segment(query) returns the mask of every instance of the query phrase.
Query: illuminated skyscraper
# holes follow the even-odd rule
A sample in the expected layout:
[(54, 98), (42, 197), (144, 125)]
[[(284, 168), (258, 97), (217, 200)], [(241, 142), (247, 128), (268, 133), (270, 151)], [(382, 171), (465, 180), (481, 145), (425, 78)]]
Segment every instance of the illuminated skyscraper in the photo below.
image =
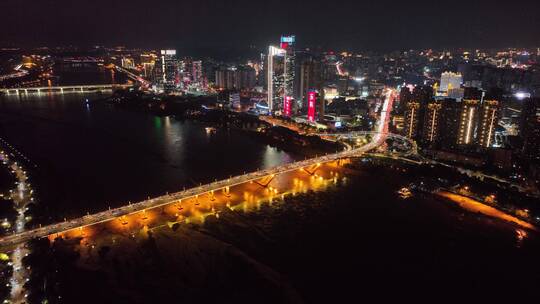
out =
[(461, 113), (459, 121), (458, 132), (457, 145), (470, 145), (474, 143), (476, 127), (479, 115), (480, 100), (468, 99), (464, 99), (461, 104)]
[(477, 142), (481, 147), (488, 148), (492, 146), (495, 136), (495, 130), (498, 124), (499, 106), (499, 102), (496, 100), (484, 100), (481, 105), (481, 110), (479, 118), (478, 127)]
[(161, 50), (160, 55), (157, 59), (156, 64), (154, 68), (155, 73), (155, 77), (154, 79), (156, 86), (166, 92), (170, 92), (176, 87), (177, 69), (178, 63), (176, 57), (176, 50)]
[(437, 142), (439, 135), (440, 129), (441, 111), (443, 106), (443, 102), (436, 100), (431, 100), (427, 105), (424, 116), (422, 135), (422, 141), (429, 144)]
[(460, 88), (463, 82), (463, 78), (461, 74), (457, 73), (449, 72), (444, 72), (441, 76), (441, 82), (439, 88), (439, 93), (440, 93), (446, 96), (447, 95), (449, 91), (455, 90)]
[(142, 53), (140, 57), (140, 61), (143, 67), (144, 75), (144, 77), (150, 78), (152, 77), (155, 64), (157, 57), (155, 54), (151, 53)]
[(198, 60), (200, 61), (192, 61), (192, 81), (195, 83), (201, 83), (202, 81), (203, 76), (202, 75), (202, 61)]
[(286, 94), (285, 82), (286, 74), (285, 76), (286, 66), (286, 50), (270, 45), (267, 57), (267, 64), (266, 68), (267, 74), (267, 101), (270, 113), (272, 113), (283, 108)]
[(303, 101), (301, 107), (305, 107), (307, 104), (307, 96), (309, 91), (313, 90), (317, 90), (322, 91), (322, 64), (320, 60), (312, 56), (304, 58), (300, 64), (299, 87), (299, 93), (298, 95), (299, 101)]
[(457, 142), (458, 145), (473, 145), (483, 148), (488, 148), (492, 146), (495, 138), (495, 130), (498, 124), (499, 118), (499, 101), (496, 92), (491, 92), (486, 99), (486, 92), (475, 89), (467, 89), (466, 98), (460, 104), (460, 112)]
[(292, 106), (292, 101), (295, 94), (296, 72), (296, 51), (295, 53), (296, 38), (293, 34), (289, 36), (281, 36), (280, 44), (280, 48), (284, 50), (285, 54), (284, 91), (284, 105)]
[(421, 105), (420, 102), (412, 100), (414, 101), (409, 101), (406, 105), (405, 114), (404, 135), (409, 138), (416, 139), (418, 134), (420, 122), (420, 109)]

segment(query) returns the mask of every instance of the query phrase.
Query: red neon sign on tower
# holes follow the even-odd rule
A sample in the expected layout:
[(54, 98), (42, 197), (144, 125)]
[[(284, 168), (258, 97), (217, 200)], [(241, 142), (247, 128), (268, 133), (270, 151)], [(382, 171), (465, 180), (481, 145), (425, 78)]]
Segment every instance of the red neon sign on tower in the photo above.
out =
[(285, 96), (284, 99), (284, 108), (283, 106), (284, 112), (284, 116), (290, 117), (291, 115), (291, 99), (293, 99), (289, 96)]
[(309, 91), (308, 94), (308, 119), (310, 122), (314, 122), (315, 120), (315, 115), (316, 97), (316, 92), (314, 91)]

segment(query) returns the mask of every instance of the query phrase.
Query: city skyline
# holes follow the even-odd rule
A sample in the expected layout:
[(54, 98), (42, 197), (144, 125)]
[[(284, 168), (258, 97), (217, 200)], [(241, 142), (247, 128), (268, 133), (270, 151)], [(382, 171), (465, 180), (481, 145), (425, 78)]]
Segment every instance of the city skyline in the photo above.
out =
[(536, 16), (540, 3), (499, 4), (487, 1), (438, 3), (425, 1), (247, 1), (97, 0), (90, 2), (59, 0), (4, 0), (1, 4), (0, 37), (0, 302), (14, 304), (93, 303), (347, 303), (376, 298), (382, 302), (484, 301), (537, 299), (540, 268), (540, 93), (540, 20)]

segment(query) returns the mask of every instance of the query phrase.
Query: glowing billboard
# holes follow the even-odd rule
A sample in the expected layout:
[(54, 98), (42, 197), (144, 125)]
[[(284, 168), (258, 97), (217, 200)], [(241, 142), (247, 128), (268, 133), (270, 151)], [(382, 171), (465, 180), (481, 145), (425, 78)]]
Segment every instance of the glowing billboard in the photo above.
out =
[(293, 99), (289, 96), (285, 96), (284, 99), (284, 108), (283, 106), (284, 112), (283, 110), (284, 116), (290, 117), (291, 115), (291, 99)]
[(308, 94), (308, 119), (310, 122), (314, 122), (315, 120), (315, 116), (316, 98), (316, 94), (318, 94), (314, 91), (309, 91)]
[(280, 45), (280, 46), (282, 49), (286, 49), (290, 46), (294, 45), (295, 43), (295, 39), (296, 39), (294, 35), (290, 35), (292, 36), (281, 36)]

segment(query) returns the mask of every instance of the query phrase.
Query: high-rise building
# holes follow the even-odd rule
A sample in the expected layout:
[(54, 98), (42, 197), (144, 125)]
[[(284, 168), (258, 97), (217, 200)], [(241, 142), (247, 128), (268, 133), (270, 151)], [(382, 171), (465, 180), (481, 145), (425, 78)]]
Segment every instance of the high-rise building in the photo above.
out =
[(525, 99), (523, 105), (521, 115), (520, 136), (523, 140), (523, 154), (526, 159), (534, 161), (540, 161), (540, 98)]
[(295, 93), (296, 71), (296, 53), (295, 49), (296, 43), (296, 38), (293, 34), (288, 36), (281, 36), (280, 45), (281, 49), (285, 50), (284, 85), (284, 105), (288, 104), (289, 108), (292, 104), (291, 103)]
[(425, 105), (433, 99), (433, 88), (429, 86), (416, 86), (412, 91), (411, 101), (412, 100), (414, 100), (418, 102), (422, 105), (424, 106)]
[(439, 129), (440, 135), (437, 142), (441, 146), (445, 148), (457, 148), (458, 139), (459, 135), (461, 119), (462, 110), (461, 103), (454, 99), (447, 98), (441, 101), (441, 108), (439, 124)]
[(135, 68), (135, 64), (133, 58), (129, 57), (122, 57), (121, 60), (121, 66), (124, 68), (129, 69), (133, 69)]
[(224, 67), (220, 67), (222, 68), (217, 69), (215, 73), (217, 74), (215, 75), (216, 81), (216, 86), (221, 89), (230, 90), (235, 89), (236, 77), (234, 68)]
[(443, 102), (439, 100), (433, 100), (427, 103), (427, 107), (425, 110), (422, 131), (422, 142), (428, 144), (432, 144), (437, 142), (440, 134), (440, 129), (441, 111), (443, 107)]
[(448, 94), (448, 92), (454, 89), (459, 89), (463, 83), (463, 78), (461, 74), (459, 73), (447, 72), (445, 72), (441, 74), (441, 80), (439, 88), (439, 93), (441, 93), (444, 95)]
[(188, 89), (189, 87), (193, 82), (193, 62), (192, 58), (188, 57), (184, 57), (183, 59), (178, 62), (177, 71), (177, 81), (179, 85), (180, 85), (183, 90)]
[(252, 68), (248, 66), (241, 66), (237, 67), (222, 67), (216, 70), (216, 84), (218, 88), (230, 90), (237, 89), (253, 89), (256, 84), (256, 71)]
[(399, 97), (399, 111), (400, 113), (404, 113), (406, 108), (407, 103), (412, 100), (412, 94), (410, 86), (403, 86), (401, 89)]
[(405, 118), (404, 131), (404, 135), (408, 138), (413, 139), (417, 139), (419, 131), (420, 121), (420, 115), (421, 103), (414, 100), (412, 100), (406, 103), (404, 116)]
[(403, 113), (404, 119), (403, 134), (407, 137), (416, 140), (421, 139), (423, 131), (426, 107), (427, 107), (428, 103), (432, 102), (433, 96), (433, 89), (428, 86), (417, 86), (413, 88), (412, 86), (404, 86), (400, 93), (400, 102), (399, 111)]
[(156, 86), (166, 92), (170, 92), (176, 87), (177, 75), (177, 70), (178, 64), (176, 56), (176, 50), (161, 50), (160, 55), (157, 59), (156, 64), (154, 68), (155, 73), (155, 77), (154, 79)]
[(202, 81), (203, 76), (202, 69), (202, 61), (198, 60), (199, 61), (192, 61), (192, 81), (195, 83), (201, 83)]
[(152, 77), (154, 69), (156, 59), (156, 55), (152, 53), (144, 53), (140, 55), (140, 61), (143, 67), (144, 78), (145, 77), (149, 79)]
[(267, 75), (267, 100), (269, 112), (273, 113), (278, 110), (282, 110), (285, 99), (286, 93), (285, 78), (286, 80), (286, 50), (271, 45), (268, 52), (266, 69)]
[(301, 108), (307, 106), (307, 99), (308, 93), (312, 90), (317, 90), (322, 91), (322, 81), (321, 77), (322, 70), (321, 61), (313, 56), (310, 56), (303, 59), (303, 60), (300, 64), (299, 85), (299, 91), (298, 100), (302, 102)]
[(152, 74), (154, 70), (154, 67), (155, 63), (149, 63), (145, 62), (144, 64), (143, 62), (143, 69), (144, 77), (147, 77), (145, 78), (151, 77)]
[(494, 142), (495, 136), (495, 131), (498, 124), (499, 112), (499, 102), (496, 100), (484, 100), (481, 104), (480, 114), (477, 129), (478, 130), (477, 137), (477, 142), (481, 147), (488, 148), (492, 146)]
[(470, 145), (474, 144), (476, 127), (479, 116), (480, 100), (470, 99), (464, 99), (461, 103), (461, 112), (458, 129), (459, 127), (457, 142), (458, 145)]

